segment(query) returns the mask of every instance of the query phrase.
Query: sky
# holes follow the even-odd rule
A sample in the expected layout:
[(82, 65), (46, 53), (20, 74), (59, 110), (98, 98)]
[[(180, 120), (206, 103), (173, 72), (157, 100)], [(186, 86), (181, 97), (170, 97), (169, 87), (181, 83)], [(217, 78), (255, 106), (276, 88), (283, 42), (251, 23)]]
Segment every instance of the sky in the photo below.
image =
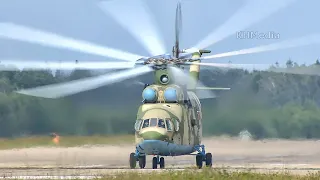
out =
[[(103, 46), (121, 50), (143, 56), (150, 56), (148, 50), (138, 41), (109, 14), (105, 13), (99, 5), (103, 0), (53, 0), (55, 1), (33, 0), (24, 1), (18, 0), (2, 0), (0, 8), (0, 23), (11, 23), (31, 27)], [(216, 54), (264, 45), (304, 36), (320, 32), (320, 25), (318, 21), (320, 1), (314, 0), (270, 0), (266, 1), (256, 0), (257, 3), (240, 15), (236, 16), (233, 22), (214, 37), (226, 37), (206, 48), (211, 50), (212, 54)], [(196, 46), (200, 41), (220, 27), (250, 0), (182, 0), (182, 23), (181, 48), (188, 48)], [(0, 37), (0, 61), (4, 59), (38, 60), (44, 61), (57, 60), (61, 61), (80, 60), (86, 61), (93, 60), (106, 61), (115, 59), (71, 50), (51, 47), (8, 39)], [(314, 63), (319, 56), (319, 43), (309, 45), (272, 51), (219, 58), (209, 61), (216, 62), (251, 63), (273, 64), (277, 61), (281, 64), (285, 63), (289, 58), (296, 62), (309, 64)], [(160, 42), (163, 41), (166, 53), (170, 53), (174, 44), (174, 24), (176, 0), (141, 0), (149, 10), (152, 21), (155, 25), (154, 29), (158, 31)], [(147, 34), (152, 27), (146, 27), (142, 17), (137, 16), (142, 12), (139, 4), (134, 4), (136, 0), (110, 0), (114, 2), (103, 2), (113, 10), (117, 9), (131, 18), (130, 23), (132, 29), (140, 28), (140, 35)], [(237, 36), (238, 29), (263, 13), (286, 1), (294, 1), (258, 22), (240, 29), (247, 32), (254, 31), (261, 33), (275, 33), (277, 38), (255, 38), (251, 39), (247, 38), (241, 39)], [(119, 4), (116, 8), (112, 5), (115, 1)]]

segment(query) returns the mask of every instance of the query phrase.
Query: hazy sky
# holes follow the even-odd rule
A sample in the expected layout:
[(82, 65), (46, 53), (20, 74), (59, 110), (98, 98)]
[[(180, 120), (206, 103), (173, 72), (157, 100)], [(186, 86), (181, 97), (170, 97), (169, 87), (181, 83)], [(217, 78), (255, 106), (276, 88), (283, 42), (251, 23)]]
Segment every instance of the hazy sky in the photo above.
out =
[[(2, 0), (0, 8), (0, 22), (10, 22), (43, 30), (109, 47), (120, 49), (129, 52), (145, 56), (149, 56), (148, 51), (140, 44), (110, 16), (106, 15), (97, 5), (100, 0), (30, 0), (26, 1), (18, 0)], [(313, 33), (320, 33), (319, 14), (320, 1), (316, 0), (297, 0), (281, 10), (243, 30), (247, 31), (272, 32), (279, 33), (281, 39), (238, 39), (235, 31), (229, 36), (213, 45), (208, 47), (213, 53), (220, 53), (263, 45), (306, 35)], [(238, 10), (244, 5), (247, 0), (184, 0), (182, 4), (183, 28), (181, 43), (183, 48), (188, 48), (195, 45), (213, 31), (220, 26)], [(69, 50), (65, 50), (0, 38), (0, 59), (52, 60), (105, 60), (105, 57), (87, 54)], [(309, 64), (314, 62), (319, 56), (319, 44), (313, 44), (313, 45), (247, 55), (241, 55), (216, 59), (217, 62), (226, 62), (230, 61), (240, 63), (273, 63), (277, 61), (284, 63), (289, 57), (296, 62)], [(174, 41), (174, 21), (176, 4), (176, 0), (144, 0), (155, 19), (155, 22), (159, 30), (161, 38), (165, 43), (167, 52), (171, 53), (172, 48)], [(260, 7), (253, 10), (253, 13), (238, 19), (234, 27), (228, 27), (229, 30), (235, 29), (255, 17), (264, 10), (273, 7), (268, 7), (268, 3), (263, 2)], [(136, 17), (135, 25), (141, 27), (145, 26)], [(125, 9), (133, 11), (134, 13), (135, 9), (128, 5)], [(127, 6), (124, 2), (122, 6)]]

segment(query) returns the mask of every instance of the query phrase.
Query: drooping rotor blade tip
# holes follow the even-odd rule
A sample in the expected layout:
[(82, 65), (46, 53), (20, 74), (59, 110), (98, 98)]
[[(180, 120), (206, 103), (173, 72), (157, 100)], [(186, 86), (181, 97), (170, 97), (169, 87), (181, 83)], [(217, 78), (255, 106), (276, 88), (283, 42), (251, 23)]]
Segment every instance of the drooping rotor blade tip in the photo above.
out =
[(135, 66), (135, 62), (105, 62), (101, 61), (95, 62), (63, 62), (47, 62), (39, 60), (35, 61), (21, 60), (13, 60), (15, 59), (10, 60), (6, 59), (8, 60), (3, 60), (0, 64), (0, 70), (7, 71), (18, 71), (21, 69), (29, 71), (40, 71), (49, 69), (68, 70), (80, 69), (85, 70), (89, 70), (108, 69), (121, 69), (132, 68)]
[(49, 32), (26, 26), (19, 25), (12, 23), (0, 23), (0, 37), (3, 38), (15, 40), (47, 46), (50, 46), (56, 48), (72, 50), (84, 53), (87, 53), (107, 57), (128, 61), (133, 61), (142, 57), (142, 56), (123, 51), (102, 46), (81, 40), (77, 40), (73, 38), (63, 36), (55, 33)]
[(70, 95), (90, 90), (122, 81), (128, 79), (153, 71), (151, 70), (153, 69), (147, 66), (141, 66), (143, 67), (135, 68), (114, 73), (110, 73), (94, 77), (90, 77), (82, 79), (62, 83), (43, 86), (27, 89), (17, 91), (17, 93), (33, 96), (39, 97), (50, 98), (59, 98)]

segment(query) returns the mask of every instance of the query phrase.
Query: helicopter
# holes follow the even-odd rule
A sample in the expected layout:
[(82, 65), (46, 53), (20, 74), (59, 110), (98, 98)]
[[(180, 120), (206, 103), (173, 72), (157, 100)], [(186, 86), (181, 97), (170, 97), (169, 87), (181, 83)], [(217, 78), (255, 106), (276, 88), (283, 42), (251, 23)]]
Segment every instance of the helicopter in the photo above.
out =
[[(175, 43), (172, 49), (172, 54), (164, 54), (148, 57), (122, 52), (115, 53), (115, 49), (107, 48), (103, 49), (104, 53), (87, 44), (83, 45), (80, 49), (69, 44), (77, 44), (69, 39), (57, 45), (52, 41), (42, 41), (35, 38), (29, 38), (13, 34), (15, 32), (28, 32), (29, 36), (38, 34), (32, 34), (34, 30), (12, 24), (0, 24), (0, 37), (2, 37), (57, 47), (65, 46), (69, 45), (67, 48), (89, 52), (95, 54), (102, 54), (112, 57), (121, 57), (129, 62), (85, 62), (77, 61), (74, 63), (46, 63), (25, 61), (23, 64), (24, 70), (42, 70), (47, 68), (60, 69), (128, 69), (87, 78), (61, 83), (20, 90), (16, 91), (18, 93), (33, 96), (47, 98), (58, 98), (74, 94), (104, 86), (152, 72), (154, 73), (154, 80), (153, 84), (145, 84), (142, 93), (142, 103), (138, 109), (137, 116), (134, 123), (135, 137), (135, 152), (130, 153), (129, 158), (129, 162), (130, 168), (136, 168), (137, 161), (140, 168), (146, 168), (146, 155), (152, 155), (152, 168), (157, 169), (159, 164), (161, 169), (165, 168), (165, 161), (164, 157), (169, 156), (195, 155), (195, 160), (197, 168), (202, 168), (204, 163), (206, 167), (212, 167), (212, 154), (205, 151), (205, 145), (201, 144), (202, 136), (202, 122), (201, 99), (215, 97), (209, 90), (230, 90), (230, 88), (208, 87), (203, 86), (199, 78), (200, 72), (200, 66), (206, 66), (222, 68), (239, 68), (231, 64), (215, 63), (202, 63), (201, 61), (207, 59), (201, 55), (212, 53), (207, 49), (198, 49), (194, 48), (180, 49), (180, 39), (182, 24), (182, 17), (181, 2), (179, 1), (176, 6), (175, 23)], [(0, 70), (17, 70), (10, 66), (1, 66)], [(209, 96), (197, 93), (197, 90), (207, 90)], [(189, 66), (189, 74), (187, 74), (181, 69)], [(288, 72), (279, 68), (272, 70), (278, 72)], [(11, 61), (8, 63), (21, 65), (23, 63)], [(56, 40), (60, 38), (56, 36), (49, 36)], [(2, 33), (1, 29), (8, 30)], [(44, 32), (41, 37), (44, 38)]]

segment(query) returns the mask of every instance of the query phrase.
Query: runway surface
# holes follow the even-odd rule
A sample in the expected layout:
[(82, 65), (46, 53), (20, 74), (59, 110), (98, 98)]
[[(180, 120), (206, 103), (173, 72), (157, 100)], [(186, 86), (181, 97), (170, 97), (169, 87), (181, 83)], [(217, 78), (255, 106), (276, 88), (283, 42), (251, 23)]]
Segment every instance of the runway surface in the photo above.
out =
[[(151, 156), (147, 156), (147, 169), (142, 170), (138, 169), (132, 170), (128, 168), (128, 164), (129, 154), (134, 151), (134, 144), (122, 144), (124, 145), (104, 146), (89, 146), (69, 148), (41, 148), (43, 147), (35, 148), (6, 150), (0, 151), (0, 177), (25, 176), (58, 176), (62, 175), (67, 176), (77, 175), (84, 179), (87, 175), (96, 176), (107, 174), (115, 174), (119, 172), (137, 171), (142, 173), (153, 171), (160, 172), (164, 170), (151, 170)], [(213, 153), (214, 168), (226, 168), (230, 170), (250, 170), (262, 172), (286, 171), (296, 174), (306, 174), (309, 172), (316, 172), (320, 170), (320, 141), (294, 141), (276, 140), (254, 141), (243, 141), (235, 139), (225, 138), (207, 138), (202, 141), (206, 146), (206, 151)], [(195, 156), (181, 156), (179, 157), (166, 157), (166, 169), (181, 170), (195, 166)]]

